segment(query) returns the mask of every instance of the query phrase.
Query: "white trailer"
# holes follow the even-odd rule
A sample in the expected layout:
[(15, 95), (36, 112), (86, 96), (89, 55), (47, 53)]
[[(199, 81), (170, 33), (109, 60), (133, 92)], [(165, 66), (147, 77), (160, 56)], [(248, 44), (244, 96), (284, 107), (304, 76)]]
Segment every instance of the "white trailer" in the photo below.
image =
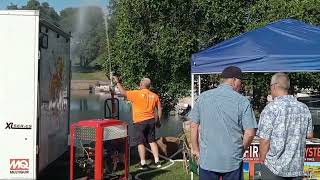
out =
[(1, 127), (0, 136), (1, 140), (0, 167), (0, 179), (36, 179), (39, 173), (42, 170), (66, 151), (68, 147), (68, 141), (70, 101), (70, 35), (64, 32), (56, 26), (46, 21), (39, 18), (39, 11), (29, 10), (4, 10), (0, 12), (0, 63), (0, 119)]

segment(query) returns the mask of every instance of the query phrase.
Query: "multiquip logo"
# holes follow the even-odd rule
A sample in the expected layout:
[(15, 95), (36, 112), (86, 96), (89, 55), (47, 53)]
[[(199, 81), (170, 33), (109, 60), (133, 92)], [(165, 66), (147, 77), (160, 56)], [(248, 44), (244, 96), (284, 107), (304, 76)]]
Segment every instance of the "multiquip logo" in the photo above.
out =
[(28, 174), (29, 172), (29, 159), (10, 159), (10, 174)]

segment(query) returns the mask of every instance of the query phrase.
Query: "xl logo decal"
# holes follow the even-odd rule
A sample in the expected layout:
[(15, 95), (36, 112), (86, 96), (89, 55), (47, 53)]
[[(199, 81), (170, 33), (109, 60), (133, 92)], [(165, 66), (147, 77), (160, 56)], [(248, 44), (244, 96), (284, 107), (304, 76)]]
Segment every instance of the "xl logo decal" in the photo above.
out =
[(31, 129), (32, 126), (30, 125), (19, 124), (15, 124), (12, 122), (6, 122), (6, 128), (4, 129)]

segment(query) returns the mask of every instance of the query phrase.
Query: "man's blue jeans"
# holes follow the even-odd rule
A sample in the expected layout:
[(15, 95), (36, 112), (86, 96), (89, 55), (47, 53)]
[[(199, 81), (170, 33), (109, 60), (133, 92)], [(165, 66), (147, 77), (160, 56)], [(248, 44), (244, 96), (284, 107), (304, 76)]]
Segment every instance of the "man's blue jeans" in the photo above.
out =
[(233, 171), (225, 173), (214, 172), (212, 171), (205, 170), (200, 167), (199, 173), (200, 179), (201, 180), (235, 180), (243, 180), (243, 167), (242, 162), (240, 166), (238, 169), (237, 169)]

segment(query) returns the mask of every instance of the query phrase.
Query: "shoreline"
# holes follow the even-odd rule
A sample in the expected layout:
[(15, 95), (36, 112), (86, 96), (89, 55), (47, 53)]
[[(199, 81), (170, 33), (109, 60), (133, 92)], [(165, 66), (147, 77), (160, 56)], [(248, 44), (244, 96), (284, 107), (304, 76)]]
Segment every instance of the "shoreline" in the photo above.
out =
[(71, 80), (71, 82), (70, 86), (71, 90), (92, 90), (94, 87), (94, 89), (98, 87), (103, 87), (110, 86), (110, 81), (93, 80)]

